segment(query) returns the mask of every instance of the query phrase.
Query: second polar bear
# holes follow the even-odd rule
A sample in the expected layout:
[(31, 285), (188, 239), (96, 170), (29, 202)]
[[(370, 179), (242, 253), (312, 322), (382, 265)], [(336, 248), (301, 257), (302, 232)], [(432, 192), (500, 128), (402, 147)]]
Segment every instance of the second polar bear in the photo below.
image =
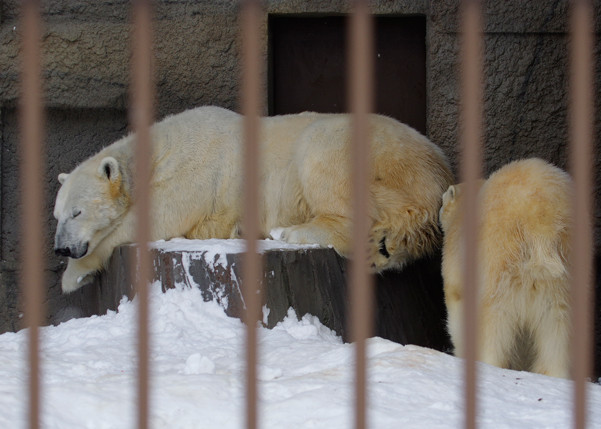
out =
[[(510, 163), (498, 170), (482, 183), (479, 194), (481, 220), (478, 243), (479, 269), (478, 324), (479, 360), (501, 367), (526, 370), (559, 377), (569, 377), (569, 345), (570, 319), (568, 258), (570, 253), (571, 205), (570, 197), (571, 181), (568, 174), (542, 160), (534, 158)], [(462, 199), (462, 185), (450, 186), (443, 197), (440, 219), (444, 234), (443, 259), (442, 268), (446, 303), (448, 311), (448, 328), (457, 356), (464, 357), (462, 312), (463, 308), (461, 222), (460, 207)]]
[[(343, 256), (349, 256), (351, 249), (350, 152), (351, 116), (342, 114), (305, 113), (261, 118), (261, 231), (265, 238), (273, 228), (284, 227), (283, 239), (292, 243), (316, 243), (324, 246), (331, 245)], [(190, 238), (238, 238), (242, 212), (243, 154), (242, 115), (222, 108), (207, 106), (186, 111), (166, 118), (151, 128), (153, 143), (151, 189), (151, 240), (168, 239), (179, 236)], [(388, 117), (371, 114), (370, 236), (369, 261), (375, 271), (398, 267), (435, 249), (439, 244), (438, 214), (442, 193), (453, 181), (446, 158), (440, 149), (415, 130)], [(62, 280), (62, 291), (69, 292), (81, 287), (88, 276), (103, 268), (115, 247), (134, 240), (133, 148), (135, 135), (131, 134), (107, 147), (78, 166), (69, 174), (58, 175), (62, 185), (56, 199), (54, 214), (58, 222), (54, 251), (70, 258)]]

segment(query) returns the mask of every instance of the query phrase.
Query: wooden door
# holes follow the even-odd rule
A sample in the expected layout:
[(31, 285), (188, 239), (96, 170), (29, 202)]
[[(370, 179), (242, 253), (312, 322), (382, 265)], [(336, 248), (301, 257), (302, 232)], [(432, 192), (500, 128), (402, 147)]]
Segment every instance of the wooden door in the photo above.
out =
[[(311, 17), (269, 16), (269, 114), (273, 115), (308, 111), (331, 112), (348, 112), (346, 98), (346, 53), (345, 42), (347, 18), (342, 16)], [(426, 126), (426, 78), (425, 17), (421, 16), (406, 17), (375, 17), (376, 42), (375, 57), (375, 111), (399, 119), (425, 134)]]

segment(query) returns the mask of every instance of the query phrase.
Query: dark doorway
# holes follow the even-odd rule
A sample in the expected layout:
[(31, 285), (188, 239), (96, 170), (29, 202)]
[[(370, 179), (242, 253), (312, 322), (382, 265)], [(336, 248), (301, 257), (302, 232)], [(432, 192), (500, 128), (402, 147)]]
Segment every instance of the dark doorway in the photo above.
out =
[[(342, 16), (311, 17), (269, 16), (269, 115), (296, 113), (304, 111), (333, 112), (347, 112), (345, 59), (346, 55), (345, 41), (347, 18)], [(375, 111), (399, 119), (425, 134), (426, 126), (426, 76), (425, 17), (421, 16), (405, 17), (375, 17), (376, 40), (375, 55)]]

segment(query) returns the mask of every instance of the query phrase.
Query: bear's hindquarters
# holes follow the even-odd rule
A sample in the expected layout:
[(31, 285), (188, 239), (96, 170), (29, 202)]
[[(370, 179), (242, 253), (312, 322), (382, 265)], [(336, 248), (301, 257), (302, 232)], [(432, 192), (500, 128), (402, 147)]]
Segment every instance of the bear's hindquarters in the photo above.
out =
[(552, 376), (567, 378), (569, 377), (569, 356), (570, 332), (568, 320), (569, 312), (557, 307), (547, 312), (542, 319), (540, 324), (534, 331), (534, 337), (535, 357), (532, 369), (535, 372)]

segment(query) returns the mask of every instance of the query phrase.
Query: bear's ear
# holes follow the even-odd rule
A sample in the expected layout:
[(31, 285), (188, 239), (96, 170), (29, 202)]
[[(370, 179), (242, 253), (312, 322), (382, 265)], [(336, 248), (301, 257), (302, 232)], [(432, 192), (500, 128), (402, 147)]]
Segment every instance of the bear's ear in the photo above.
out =
[(61, 185), (66, 181), (69, 175), (70, 174), (64, 173), (60, 173), (58, 176), (58, 180)]
[(98, 172), (101, 177), (103, 177), (112, 182), (118, 180), (120, 176), (119, 165), (116, 159), (112, 157), (105, 157), (101, 162), (98, 168)]

